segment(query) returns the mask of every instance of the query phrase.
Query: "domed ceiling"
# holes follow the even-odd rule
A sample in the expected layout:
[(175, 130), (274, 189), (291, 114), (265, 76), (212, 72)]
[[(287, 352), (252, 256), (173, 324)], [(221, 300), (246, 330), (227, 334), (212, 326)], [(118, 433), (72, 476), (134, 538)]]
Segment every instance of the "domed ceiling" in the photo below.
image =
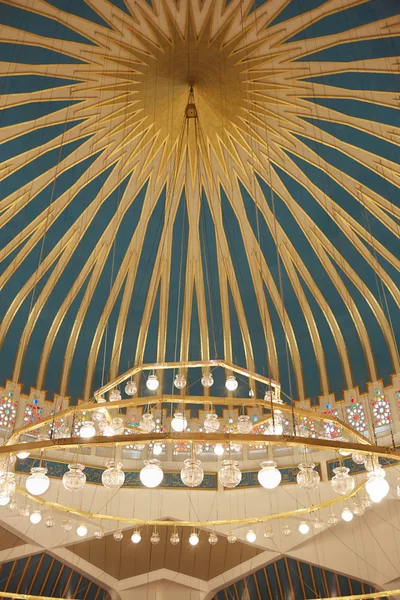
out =
[[(90, 397), (94, 389), (135, 363), (222, 358), (280, 380), (286, 392), (299, 400), (343, 391), (400, 371), (394, 331), (399, 318), (399, 141), (400, 137), (398, 56), (400, 47), (399, 6), (398, 0), (271, 0), (267, 1), (183, 0), (4, 0), (0, 2), (0, 76), (1, 104), (0, 144), (2, 353), (0, 383), (7, 379), (74, 399)], [(191, 83), (199, 119), (184, 119)]]

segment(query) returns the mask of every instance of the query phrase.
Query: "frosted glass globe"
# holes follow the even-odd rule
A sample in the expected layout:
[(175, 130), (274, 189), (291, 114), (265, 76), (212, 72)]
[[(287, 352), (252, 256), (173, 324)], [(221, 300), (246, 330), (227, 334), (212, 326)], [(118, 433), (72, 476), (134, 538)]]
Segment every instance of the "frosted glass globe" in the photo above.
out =
[(156, 424), (154, 418), (154, 416), (150, 413), (147, 413), (143, 414), (139, 424), (141, 430), (146, 433), (149, 433), (155, 430)]
[(86, 476), (83, 472), (85, 466), (78, 463), (68, 465), (69, 471), (64, 474), (62, 479), (64, 487), (69, 491), (78, 491), (82, 490), (85, 485), (86, 481)]
[(241, 415), (238, 417), (237, 430), (238, 432), (242, 434), (249, 434), (252, 430), (252, 423), (249, 415)]
[(141, 536), (140, 531), (136, 530), (132, 533), (131, 540), (134, 544), (138, 544), (141, 540)]
[(51, 515), (50, 515), (46, 517), (45, 521), (45, 525), (47, 528), (51, 528), (54, 527), (55, 523), (55, 520), (53, 516)]
[(46, 474), (47, 473), (47, 469), (43, 467), (33, 467), (31, 470), (31, 475), (26, 479), (25, 486), (27, 491), (33, 495), (38, 496), (44, 494), (48, 489), (50, 485), (50, 481)]
[(186, 380), (183, 374), (179, 374), (179, 373), (175, 376), (174, 385), (177, 389), (181, 389), (185, 388), (186, 384)]
[(180, 538), (179, 539), (179, 534), (175, 532), (175, 533), (172, 534), (170, 538), (170, 541), (172, 545), (176, 545), (179, 544)]
[(120, 530), (116, 530), (113, 534), (113, 539), (116, 541), (121, 541), (123, 538), (123, 532)]
[(201, 379), (201, 384), (202, 382), (203, 387), (208, 388), (212, 386), (214, 382), (214, 380), (210, 372), (204, 372)]
[(216, 444), (214, 447), (214, 453), (218, 456), (222, 456), (224, 453), (224, 446), (221, 444)]
[(352, 511), (348, 508), (344, 508), (342, 512), (342, 518), (345, 522), (349, 522), (352, 521), (353, 517), (354, 516)]
[(193, 459), (189, 458), (184, 460), (184, 466), (181, 471), (180, 476), (183, 483), (187, 486), (192, 488), (197, 487), (202, 483), (204, 476), (204, 472), (201, 466), (201, 462), (197, 459)]
[(16, 456), (21, 460), (23, 460), (29, 457), (30, 456), (30, 452), (26, 451), (21, 451), (16, 454)]
[(254, 530), (249, 530), (246, 535), (246, 540), (250, 543), (254, 543), (256, 540), (256, 534)]
[(153, 459), (145, 461), (145, 467), (142, 468), (140, 472), (140, 480), (142, 484), (146, 487), (150, 488), (154, 488), (158, 486), (162, 482), (163, 478), (163, 472), (160, 466), (161, 462), (156, 459)]
[(309, 525), (305, 522), (301, 522), (298, 528), (300, 533), (304, 535), (308, 534), (310, 529)]
[(208, 541), (210, 545), (214, 546), (215, 545), (218, 543), (218, 537), (215, 532), (211, 532), (209, 535)]
[(102, 528), (98, 528), (94, 533), (94, 537), (97, 539), (102, 539), (104, 536), (104, 530)]
[(110, 490), (116, 490), (120, 488), (123, 484), (125, 480), (125, 474), (121, 469), (123, 464), (110, 459), (106, 464), (107, 468), (102, 474), (102, 483), (104, 487)]
[(227, 377), (225, 384), (227, 390), (232, 392), (236, 390), (238, 386), (238, 382), (235, 376), (232, 375)]
[(353, 501), (353, 511), (354, 515), (358, 516), (362, 516), (365, 512), (365, 508), (362, 503), (361, 500), (355, 499)]
[(353, 453), (352, 455), (352, 459), (355, 464), (361, 465), (365, 463), (365, 455), (357, 453)]
[(0, 492), (0, 506), (6, 506), (10, 501), (10, 496), (9, 496), (6, 494)]
[(233, 532), (229, 532), (227, 539), (228, 543), (232, 544), (236, 542), (237, 541), (237, 537)]
[(283, 433), (283, 426), (281, 422), (281, 418), (279, 417), (275, 417), (274, 420), (272, 418), (268, 420), (267, 425), (266, 433), (270, 435), (282, 435)]
[(327, 520), (329, 524), (334, 526), (337, 525), (339, 520), (337, 516), (333, 513), (329, 515)]
[(390, 487), (385, 477), (385, 472), (380, 466), (369, 473), (367, 477), (366, 490), (368, 494), (371, 499), (380, 497), (382, 499), (388, 495)]
[(79, 436), (83, 438), (90, 438), (96, 435), (96, 430), (92, 421), (86, 421), (81, 427), (79, 431)]
[(280, 472), (277, 468), (277, 463), (271, 460), (267, 460), (260, 463), (261, 469), (258, 473), (258, 480), (261, 486), (266, 489), (273, 489), (277, 487), (280, 483), (282, 477)]
[(331, 482), (332, 487), (334, 491), (342, 495), (350, 494), (354, 489), (355, 485), (355, 479), (349, 475), (349, 468), (345, 467), (338, 467), (332, 470), (335, 474)]
[(162, 444), (158, 443), (155, 443), (152, 449), (153, 455), (157, 456), (162, 454), (163, 448)]
[(224, 460), (220, 469), (218, 473), (218, 478), (220, 482), (224, 487), (229, 488), (234, 488), (238, 486), (241, 480), (242, 476), (240, 469), (238, 467), (238, 462), (233, 460)]
[(115, 389), (110, 392), (109, 397), (110, 402), (116, 402), (121, 400), (121, 392), (117, 389)]
[(271, 527), (266, 527), (263, 536), (264, 534), (264, 538), (269, 539), (273, 539), (274, 535), (274, 533)]
[(207, 413), (204, 423), (204, 429), (208, 432), (213, 433), (211, 432), (216, 432), (220, 428), (220, 424), (217, 413), (209, 413), (208, 415)]
[(129, 381), (125, 386), (125, 393), (129, 396), (134, 396), (137, 392), (137, 385), (135, 381)]
[(194, 532), (193, 531), (189, 537), (189, 542), (191, 546), (197, 546), (199, 542), (199, 537), (197, 533)]
[(171, 421), (171, 426), (174, 432), (180, 432), (178, 433), (185, 431), (187, 427), (187, 420), (184, 415), (184, 414), (179, 412), (175, 412), (174, 415), (173, 419)]
[(10, 497), (14, 495), (16, 488), (15, 476), (14, 472), (8, 471), (0, 475), (0, 493), (1, 495)]
[(69, 520), (64, 520), (62, 523), (61, 527), (64, 532), (66, 533), (71, 531), (72, 529), (72, 522)]
[(314, 470), (316, 464), (298, 464), (299, 471), (297, 475), (297, 482), (301, 488), (307, 491), (312, 491), (317, 488), (320, 482), (320, 476), (318, 472)]
[(30, 520), (32, 524), (37, 524), (41, 521), (42, 517), (41, 512), (39, 511), (33, 511), (30, 516)]
[(83, 524), (82, 524), (77, 528), (76, 532), (79, 537), (83, 537), (86, 536), (87, 532), (87, 527)]
[(17, 500), (12, 500), (9, 505), (8, 507), (10, 511), (17, 511), (19, 507), (17, 502), (15, 501)]
[(159, 381), (157, 376), (153, 374), (149, 376), (146, 382), (146, 387), (151, 391), (155, 391), (158, 389), (159, 385)]
[(155, 532), (152, 532), (150, 540), (151, 544), (156, 545), (160, 542), (160, 537), (159, 533)]

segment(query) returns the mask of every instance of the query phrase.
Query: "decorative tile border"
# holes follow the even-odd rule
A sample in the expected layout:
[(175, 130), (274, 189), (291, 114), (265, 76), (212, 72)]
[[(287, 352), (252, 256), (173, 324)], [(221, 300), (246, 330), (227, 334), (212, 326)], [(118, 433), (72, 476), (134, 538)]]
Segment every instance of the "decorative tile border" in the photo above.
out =
[[(280, 467), (279, 470), (281, 472), (282, 478), (280, 485), (289, 485), (297, 483), (297, 474), (299, 470), (297, 466), (288, 466), (286, 467)], [(260, 487), (257, 476), (258, 474), (258, 470), (253, 471), (248, 471), (242, 472), (242, 479), (239, 485), (234, 489)], [(321, 472), (321, 468), (319, 462), (316, 466), (316, 469), (319, 473), (322, 480)]]

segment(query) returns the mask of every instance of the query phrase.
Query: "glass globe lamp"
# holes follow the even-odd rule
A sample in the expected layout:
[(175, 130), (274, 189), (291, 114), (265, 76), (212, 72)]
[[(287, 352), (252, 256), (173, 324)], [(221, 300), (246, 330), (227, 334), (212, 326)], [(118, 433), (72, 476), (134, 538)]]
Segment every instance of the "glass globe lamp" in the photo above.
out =
[(275, 402), (276, 400), (275, 394), (273, 390), (266, 390), (264, 396), (264, 401)]
[(140, 421), (139, 425), (141, 430), (146, 433), (150, 433), (155, 430), (156, 425), (153, 414), (149, 413), (144, 413)]
[(26, 479), (25, 486), (28, 492), (35, 496), (39, 496), (43, 494), (49, 489), (50, 481), (46, 474), (47, 473), (47, 469), (43, 467), (33, 467), (31, 470), (31, 475)]
[(140, 472), (140, 480), (143, 485), (148, 488), (154, 488), (158, 486), (162, 482), (163, 478), (163, 472), (160, 466), (160, 461), (156, 459), (152, 459), (145, 461), (145, 467), (142, 468)]
[(175, 545), (179, 544), (180, 541), (179, 534), (175, 532), (175, 533), (172, 534), (170, 538), (170, 541), (172, 545)]
[(99, 540), (103, 538), (104, 536), (104, 530), (102, 528), (98, 528), (94, 533), (94, 537)]
[(0, 478), (0, 494), (10, 497), (14, 495), (16, 489), (15, 474), (10, 471), (6, 471)]
[(15, 499), (13, 500), (11, 500), (8, 506), (9, 510), (13, 511), (17, 511), (19, 507), (18, 508), (18, 504)]
[(261, 486), (265, 489), (275, 489), (280, 484), (281, 480), (281, 472), (277, 468), (277, 463), (272, 460), (268, 460), (260, 462), (261, 469), (258, 473), (258, 480)]
[(246, 539), (249, 543), (253, 543), (255, 542), (257, 537), (255, 531), (253, 530), (249, 530), (246, 534)]
[(79, 431), (79, 436), (83, 438), (90, 438), (96, 435), (96, 430), (92, 421), (87, 421), (85, 422), (84, 422)]
[(344, 508), (341, 515), (343, 520), (346, 522), (348, 522), (352, 521), (354, 515), (350, 508), (346, 507), (347, 508)]
[(41, 512), (37, 510), (34, 510), (30, 515), (30, 522), (33, 524), (37, 524), (41, 521), (42, 517)]
[(362, 516), (365, 512), (365, 509), (361, 501), (357, 499), (354, 499), (353, 502), (353, 511), (354, 515), (358, 516)]
[(224, 446), (221, 444), (216, 444), (214, 447), (214, 453), (218, 456), (222, 456), (224, 453)]
[(316, 518), (313, 523), (313, 525), (314, 529), (319, 530), (324, 528), (324, 523), (320, 518)]
[(160, 541), (160, 536), (158, 532), (153, 532), (151, 535), (150, 541), (152, 545), (157, 545)]
[(332, 470), (335, 474), (331, 481), (331, 484), (334, 491), (339, 494), (344, 495), (351, 493), (354, 489), (355, 485), (355, 479), (349, 475), (349, 468), (345, 467), (338, 467)]
[(30, 456), (30, 452), (26, 451), (21, 451), (16, 454), (16, 455), (18, 459), (23, 460), (29, 457)]
[(238, 486), (241, 480), (242, 475), (240, 470), (238, 466), (238, 462), (233, 460), (224, 460), (220, 469), (218, 473), (218, 477), (219, 481), (224, 487), (232, 489)]
[(146, 387), (151, 391), (155, 391), (158, 389), (159, 385), (159, 381), (157, 376), (153, 374), (149, 376), (146, 382)]
[(366, 495), (361, 498), (361, 500), (362, 504), (365, 510), (372, 508), (372, 502), (369, 496), (367, 495)]
[(305, 522), (304, 521), (300, 523), (298, 528), (299, 532), (303, 535), (305, 535), (309, 533), (310, 529), (309, 525)]
[(48, 515), (45, 519), (45, 525), (47, 528), (51, 528), (54, 527), (55, 523), (55, 520), (53, 516), (52, 515)]
[(283, 427), (280, 416), (276, 416), (273, 421), (273, 419), (272, 418), (268, 420), (267, 424), (266, 433), (270, 435), (282, 435), (283, 433)]
[(231, 375), (227, 377), (225, 384), (226, 389), (231, 392), (235, 391), (236, 390), (238, 386), (238, 382), (235, 376)]
[(217, 544), (218, 542), (218, 537), (215, 532), (211, 532), (209, 535), (208, 540), (209, 544), (213, 546)]
[(184, 389), (186, 385), (186, 379), (183, 374), (177, 373), (179, 374), (176, 374), (174, 382), (174, 386), (178, 389)]
[(131, 380), (132, 381), (128, 381), (124, 389), (125, 389), (125, 393), (129, 396), (134, 396), (137, 392), (137, 385), (135, 381)]
[(230, 443), (230, 449), (233, 453), (234, 452), (238, 453), (242, 451), (242, 445), (240, 444), (236, 444)]
[(120, 488), (124, 483), (125, 479), (125, 473), (121, 470), (122, 466), (122, 462), (118, 462), (111, 460), (106, 463), (107, 468), (102, 474), (102, 483), (104, 487), (110, 490), (116, 490)]
[(119, 417), (114, 417), (111, 424), (113, 431), (113, 435), (123, 435), (124, 433), (125, 427), (125, 423), (123, 418)]
[(162, 454), (163, 448), (162, 444), (160, 443), (155, 443), (152, 448), (153, 455), (157, 456)]
[(389, 492), (390, 487), (385, 477), (385, 472), (380, 466), (371, 471), (368, 473), (366, 485), (366, 490), (370, 498), (374, 502), (378, 502), (385, 498)]
[(86, 476), (83, 472), (85, 466), (78, 463), (70, 464), (68, 466), (69, 470), (64, 474), (62, 479), (65, 490), (66, 489), (69, 491), (78, 491), (82, 490), (86, 482)]
[(135, 530), (132, 535), (131, 537), (131, 541), (135, 544), (138, 544), (141, 540), (141, 534), (139, 530)]
[(10, 500), (10, 496), (2, 492), (0, 492), (0, 506), (5, 506), (9, 504)]
[(71, 520), (64, 520), (62, 523), (61, 527), (64, 532), (66, 533), (71, 531), (72, 529), (72, 524)]
[(180, 433), (186, 430), (187, 426), (187, 420), (183, 413), (179, 412), (175, 412), (174, 415), (173, 419), (171, 421), (171, 426), (173, 430), (174, 431)]
[(264, 538), (269, 539), (273, 539), (274, 535), (274, 533), (271, 527), (266, 527), (264, 531)]
[(119, 529), (113, 533), (113, 538), (114, 540), (119, 542), (120, 541), (123, 539), (123, 532)]
[(87, 528), (86, 525), (82, 524), (80, 525), (79, 525), (76, 531), (76, 532), (79, 537), (83, 537), (86, 536), (87, 532)]
[(209, 413), (208, 415), (207, 413), (204, 423), (204, 428), (207, 432), (212, 433), (217, 431), (220, 427), (220, 424), (217, 413)]
[(327, 521), (329, 522), (327, 523), (333, 526), (337, 525), (339, 521), (338, 517), (333, 513), (331, 513), (328, 517)]
[(357, 453), (353, 453), (352, 455), (352, 459), (355, 464), (361, 465), (365, 463), (365, 455)]
[(301, 488), (307, 491), (311, 491), (315, 490), (318, 486), (320, 482), (320, 476), (318, 472), (314, 470), (316, 465), (312, 463), (310, 464), (303, 463), (298, 465), (299, 471), (297, 475), (297, 482)]
[(202, 383), (203, 387), (208, 388), (212, 386), (214, 382), (214, 380), (210, 372), (204, 372), (201, 379), (201, 385)]
[(374, 457), (369, 455), (370, 456), (365, 457), (364, 464), (366, 470), (368, 471), (372, 471), (377, 466), (377, 462)]
[[(54, 438), (57, 439), (63, 439), (69, 437), (70, 437), (70, 431), (69, 427), (65, 424), (61, 424), (59, 428), (55, 430), (54, 434)], [(99, 411), (94, 411), (97, 412)]]
[(282, 534), (286, 537), (290, 536), (291, 534), (291, 530), (289, 526), (287, 525), (286, 525), (282, 527)]
[(28, 517), (30, 514), (30, 506), (28, 505), (23, 505), (25, 506), (21, 506), (19, 510), (19, 514), (20, 516), (24, 516)]
[(197, 533), (196, 532), (192, 532), (189, 537), (189, 542), (191, 546), (197, 546), (199, 542), (199, 537)]
[(249, 434), (252, 430), (252, 423), (249, 415), (240, 415), (238, 418), (237, 427), (237, 431), (242, 434)]
[(204, 472), (201, 466), (200, 460), (188, 458), (184, 460), (184, 466), (181, 471), (180, 476), (182, 481), (186, 486), (191, 488), (198, 487), (202, 483), (204, 476)]
[(227, 538), (228, 543), (232, 544), (236, 542), (237, 541), (237, 537), (233, 532), (229, 532)]
[(109, 397), (110, 402), (116, 402), (121, 400), (121, 392), (117, 389), (115, 389), (110, 392)]

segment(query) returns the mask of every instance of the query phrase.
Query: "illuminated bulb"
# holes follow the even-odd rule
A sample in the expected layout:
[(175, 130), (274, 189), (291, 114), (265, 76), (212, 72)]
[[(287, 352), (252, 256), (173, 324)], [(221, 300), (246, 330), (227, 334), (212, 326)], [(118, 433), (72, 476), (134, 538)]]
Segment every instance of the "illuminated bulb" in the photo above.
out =
[(215, 532), (211, 532), (209, 535), (208, 541), (211, 546), (216, 545), (218, 542), (218, 537)]
[(127, 383), (125, 387), (125, 393), (129, 396), (134, 396), (137, 392), (137, 386), (136, 382), (132, 380)]
[(47, 473), (47, 469), (43, 467), (33, 467), (31, 470), (31, 475), (26, 479), (25, 486), (27, 491), (33, 495), (38, 496), (43, 494), (49, 489), (50, 481), (46, 474)]
[[(18, 459), (23, 460), (29, 457), (30, 456), (30, 452), (26, 451), (21, 451), (16, 454), (16, 455)], [(26, 443), (25, 441), (24, 443)]]
[(30, 520), (32, 524), (37, 524), (41, 521), (42, 517), (42, 516), (40, 511), (36, 510), (37, 511), (33, 511), (30, 516)]
[(110, 392), (109, 397), (110, 402), (114, 402), (122, 400), (121, 399), (121, 392), (117, 389), (115, 389)]
[(343, 457), (347, 457), (351, 455), (352, 453), (349, 451), (344, 450), (340, 449), (339, 452), (339, 454)]
[(216, 444), (214, 447), (214, 453), (218, 456), (222, 456), (224, 453), (224, 446), (221, 444)]
[(197, 546), (199, 542), (199, 537), (197, 533), (193, 532), (192, 532), (189, 538), (189, 542), (191, 546)]
[(353, 517), (354, 516), (352, 511), (348, 508), (346, 508), (348, 507), (344, 508), (341, 515), (343, 520), (346, 522), (348, 522), (352, 521)]
[(94, 536), (95, 538), (100, 540), (101, 539), (104, 537), (104, 530), (102, 528), (99, 528), (94, 532)]
[(159, 381), (157, 376), (153, 374), (149, 376), (146, 382), (146, 387), (151, 391), (155, 391), (158, 389), (159, 385)]
[(138, 544), (141, 540), (141, 535), (139, 530), (135, 530), (132, 535), (131, 537), (131, 541), (135, 544)]
[(151, 544), (156, 545), (160, 542), (160, 537), (159, 533), (155, 532), (153, 532), (150, 539)]
[(228, 543), (232, 544), (236, 542), (237, 541), (237, 537), (233, 532), (229, 532), (227, 539)]
[(187, 426), (187, 420), (184, 415), (184, 414), (179, 412), (175, 412), (174, 415), (173, 419), (171, 421), (171, 426), (174, 431), (180, 433), (186, 430)]
[(81, 427), (79, 431), (79, 436), (83, 438), (90, 438), (96, 435), (96, 430), (92, 421), (86, 421)]
[(210, 372), (204, 372), (201, 379), (201, 384), (202, 382), (203, 387), (208, 388), (212, 386), (214, 382), (214, 380)]
[(309, 525), (305, 522), (301, 522), (299, 525), (298, 529), (300, 533), (304, 535), (308, 534), (310, 529)]
[(10, 496), (9, 496), (5, 494), (0, 492), (0, 506), (6, 506), (10, 501)]
[(121, 530), (117, 530), (113, 533), (113, 537), (115, 541), (121, 541), (123, 538), (123, 532)]
[(156, 459), (152, 459), (145, 461), (145, 467), (142, 468), (140, 472), (140, 480), (142, 484), (146, 487), (150, 488), (154, 488), (158, 486), (162, 482), (164, 474), (160, 466), (161, 462)]
[(371, 500), (376, 503), (381, 501), (389, 492), (390, 487), (385, 477), (385, 473), (381, 466), (377, 466), (374, 470), (370, 471), (367, 477), (366, 490)]
[(238, 386), (238, 383), (235, 377), (235, 376), (232, 375), (227, 377), (225, 384), (227, 390), (232, 392), (236, 390)]
[(153, 454), (154, 455), (156, 456), (161, 455), (161, 454), (163, 450), (162, 444), (159, 443), (155, 443), (152, 450)]
[(175, 376), (174, 385), (177, 389), (181, 389), (185, 388), (186, 384), (186, 380), (183, 374), (179, 374), (179, 373)]
[(246, 535), (246, 540), (250, 543), (254, 543), (256, 540), (256, 534), (254, 530), (249, 530)]
[(77, 528), (76, 532), (79, 537), (83, 537), (86, 536), (87, 532), (87, 527), (83, 524), (82, 524)]
[(267, 460), (260, 463), (261, 469), (258, 473), (258, 480), (261, 486), (266, 489), (274, 489), (280, 484), (281, 480), (281, 475), (280, 471), (276, 468), (277, 464), (276, 462), (271, 460)]

